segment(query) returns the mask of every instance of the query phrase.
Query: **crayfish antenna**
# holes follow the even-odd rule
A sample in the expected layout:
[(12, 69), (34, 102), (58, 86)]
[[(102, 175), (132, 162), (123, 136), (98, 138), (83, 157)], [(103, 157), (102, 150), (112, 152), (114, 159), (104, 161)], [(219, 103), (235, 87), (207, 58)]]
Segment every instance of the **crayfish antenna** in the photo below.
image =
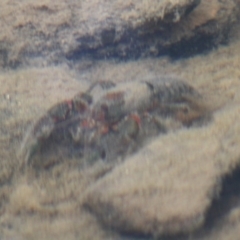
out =
[(38, 121), (29, 128), (26, 134), (20, 147), (20, 149), (18, 153), (18, 157), (23, 160), (24, 164), (29, 164), (31, 160), (36, 153), (40, 148), (42, 141), (48, 138), (52, 132), (55, 126), (54, 123), (53, 119), (48, 116), (44, 116)]

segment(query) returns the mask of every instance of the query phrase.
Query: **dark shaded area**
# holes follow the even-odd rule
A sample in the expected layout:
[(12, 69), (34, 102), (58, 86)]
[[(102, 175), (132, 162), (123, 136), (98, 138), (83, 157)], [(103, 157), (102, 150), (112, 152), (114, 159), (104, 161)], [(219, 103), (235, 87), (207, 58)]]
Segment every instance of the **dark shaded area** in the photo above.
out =
[(216, 41), (215, 36), (207, 35), (196, 35), (190, 40), (185, 40), (185, 39), (180, 42), (169, 47), (167, 51), (166, 50), (166, 55), (169, 55), (173, 60), (177, 60), (183, 58), (188, 58), (198, 54), (203, 54), (207, 53), (215, 48), (217, 48), (218, 44)]
[(8, 56), (8, 52), (7, 52), (6, 48), (1, 48), (1, 45), (0, 48), (0, 66), (2, 66), (6, 67), (7, 63)]
[(124, 35), (116, 43), (115, 38), (115, 30), (113, 29), (104, 31), (102, 34), (102, 46), (97, 45), (97, 40), (91, 36), (78, 39), (79, 46), (76, 50), (69, 53), (66, 58), (71, 61), (78, 61), (84, 58), (96, 59), (98, 60), (103, 59), (132, 60), (136, 60), (143, 57), (158, 57), (168, 55), (173, 59), (186, 58), (199, 54), (207, 53), (218, 46), (220, 44), (226, 44), (228, 41), (228, 29), (220, 34), (200, 33), (196, 33), (190, 38), (185, 38), (175, 43), (171, 41), (174, 32), (172, 24), (161, 24), (161, 29), (154, 29), (159, 26), (159, 22), (149, 22), (142, 28), (135, 30), (132, 29), (126, 30)]
[(222, 189), (220, 193), (219, 197), (214, 200), (213, 201), (211, 206), (207, 214), (205, 223), (204, 228), (208, 230), (211, 230), (218, 223), (220, 223), (222, 218), (228, 214), (232, 209), (236, 207), (240, 207), (240, 167), (239, 167), (230, 175), (225, 176), (222, 180)]
[(171, 236), (167, 236), (167, 235), (159, 237), (146, 236), (140, 235), (133, 235), (129, 236), (126, 234), (122, 234), (121, 236), (121, 240), (158, 240), (156, 239), (161, 240), (188, 240), (189, 238), (189, 234), (187, 235), (181, 234), (183, 235)]

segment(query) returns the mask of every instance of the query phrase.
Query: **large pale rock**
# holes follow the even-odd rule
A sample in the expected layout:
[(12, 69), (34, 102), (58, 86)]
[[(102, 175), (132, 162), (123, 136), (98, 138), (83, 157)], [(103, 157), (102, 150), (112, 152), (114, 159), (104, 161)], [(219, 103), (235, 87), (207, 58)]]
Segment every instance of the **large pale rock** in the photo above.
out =
[(215, 0), (151, 0), (136, 0), (124, 1), (96, 0), (70, 1), (60, 0), (56, 3), (49, 0), (39, 1), (27, 1), (21, 2), (14, 0), (10, 1), (1, 1), (0, 6), (0, 66), (9, 66), (16, 67), (23, 63), (35, 65), (44, 65), (48, 63), (58, 63), (63, 61), (80, 59), (84, 57), (99, 58), (113, 57), (122, 58), (132, 58), (148, 56), (156, 56), (168, 53), (181, 56), (208, 48), (225, 40), (232, 25), (235, 21), (239, 10), (238, 0), (219, 1)]
[(108, 227), (113, 228), (121, 232), (158, 235), (163, 234), (173, 234), (191, 232), (199, 228), (203, 225), (206, 213), (209, 208), (214, 197), (218, 195), (220, 188), (220, 180), (223, 176), (231, 171), (239, 162), (240, 150), (239, 146), (240, 142), (240, 138), (239, 134), (233, 134), (240, 131), (240, 127), (235, 120), (239, 118), (240, 108), (236, 105), (217, 113), (212, 123), (205, 127), (188, 130), (188, 128), (177, 133), (167, 135), (155, 140), (135, 155), (116, 168), (109, 174), (92, 186), (85, 200), (85, 204), (98, 219)]

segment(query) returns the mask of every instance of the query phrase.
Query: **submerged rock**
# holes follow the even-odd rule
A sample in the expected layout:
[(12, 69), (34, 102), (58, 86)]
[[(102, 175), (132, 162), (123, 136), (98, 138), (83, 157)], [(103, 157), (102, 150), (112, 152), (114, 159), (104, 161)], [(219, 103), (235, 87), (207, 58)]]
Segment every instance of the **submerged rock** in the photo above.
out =
[(138, 1), (107, 1), (103, 0), (79, 1), (68, 1), (60, 0), (57, 4), (49, 1), (40, 2), (25, 2), (20, 4), (15, 0), (11, 5), (5, 1), (0, 4), (0, 26), (2, 30), (0, 36), (0, 65), (16, 67), (20, 64), (27, 63), (33, 65), (45, 65), (49, 63), (57, 63), (72, 60), (78, 60), (85, 57), (104, 59), (110, 57), (114, 57), (122, 59), (129, 59), (166, 54), (177, 56), (185, 56), (208, 49), (226, 40), (232, 25), (236, 20), (239, 10), (238, 0), (219, 1), (215, 0), (177, 0), (173, 1), (167, 0), (154, 0), (150, 2), (146, 0)]
[(85, 205), (99, 220), (103, 224), (109, 228), (125, 233), (149, 235), (157, 236), (169, 234), (173, 235), (177, 234), (194, 232), (204, 224), (207, 212), (213, 201), (218, 195), (220, 190), (221, 178), (232, 171), (239, 163), (240, 150), (239, 149), (240, 139), (238, 135), (232, 135), (233, 131), (240, 132), (239, 126), (234, 120), (238, 116), (239, 106), (235, 106), (216, 114), (214, 122), (205, 127), (196, 129), (190, 131), (186, 130), (180, 131), (176, 133), (166, 135), (153, 141), (146, 147), (117, 167), (110, 173), (96, 183), (90, 188), (85, 201)]

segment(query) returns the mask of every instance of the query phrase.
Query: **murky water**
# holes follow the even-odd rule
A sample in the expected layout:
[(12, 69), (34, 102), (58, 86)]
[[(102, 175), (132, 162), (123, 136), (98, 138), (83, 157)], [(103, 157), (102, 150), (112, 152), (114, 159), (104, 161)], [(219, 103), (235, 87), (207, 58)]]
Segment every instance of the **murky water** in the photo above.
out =
[[(63, 55), (63, 51), (72, 52), (68, 48), (74, 47), (71, 37), (60, 39), (71, 31), (81, 35), (75, 28), (78, 10), (70, 11), (81, 4), (71, 0), (71, 9), (65, 0), (58, 4), (47, 1), (40, 3), (30, 1), (19, 3), (14, 7), (9, 1), (3, 1), (1, 11), (0, 24), (4, 30), (0, 37), (3, 43), (0, 47), (0, 166), (0, 239), (151, 239), (156, 236), (160, 239), (237, 239), (239, 232), (239, 195), (237, 191), (239, 156), (239, 123), (240, 73), (239, 66), (240, 44), (238, 40), (237, 31), (233, 30), (227, 45), (220, 45), (204, 54), (193, 55), (187, 58), (171, 59), (167, 56), (141, 58), (125, 61), (107, 58), (97, 60), (93, 58), (81, 58), (71, 59)], [(42, 167), (43, 154), (40, 164), (34, 167), (28, 165), (19, 153), (24, 137), (32, 124), (47, 112), (53, 105), (71, 98), (80, 92), (85, 92), (92, 83), (104, 80), (116, 83), (158, 78), (166, 75), (177, 76), (195, 88), (202, 96), (206, 105), (212, 110), (211, 118), (202, 124), (190, 127), (174, 125), (169, 133), (151, 138), (132, 154), (128, 154), (123, 160), (109, 161), (100, 160), (89, 163), (89, 159), (69, 156), (61, 147), (57, 146), (49, 165)], [(111, 40), (112, 32), (104, 34), (105, 43), (114, 46)], [(92, 23), (87, 23), (85, 27), (94, 25), (93, 30), (99, 26), (93, 18)], [(134, 9), (132, 5), (125, 3), (123, 9)], [(29, 38), (23, 38), (29, 29), (33, 29)], [(48, 48), (41, 49), (41, 44), (46, 41)], [(62, 52), (54, 51), (60, 43)], [(141, 4), (140, 13), (144, 15), (145, 11)], [(212, 8), (212, 17), (217, 9)], [(10, 28), (5, 24), (8, 19)], [(148, 11), (155, 13), (154, 8)], [(89, 13), (83, 16), (87, 19)], [(82, 7), (86, 7), (83, 0)]]

